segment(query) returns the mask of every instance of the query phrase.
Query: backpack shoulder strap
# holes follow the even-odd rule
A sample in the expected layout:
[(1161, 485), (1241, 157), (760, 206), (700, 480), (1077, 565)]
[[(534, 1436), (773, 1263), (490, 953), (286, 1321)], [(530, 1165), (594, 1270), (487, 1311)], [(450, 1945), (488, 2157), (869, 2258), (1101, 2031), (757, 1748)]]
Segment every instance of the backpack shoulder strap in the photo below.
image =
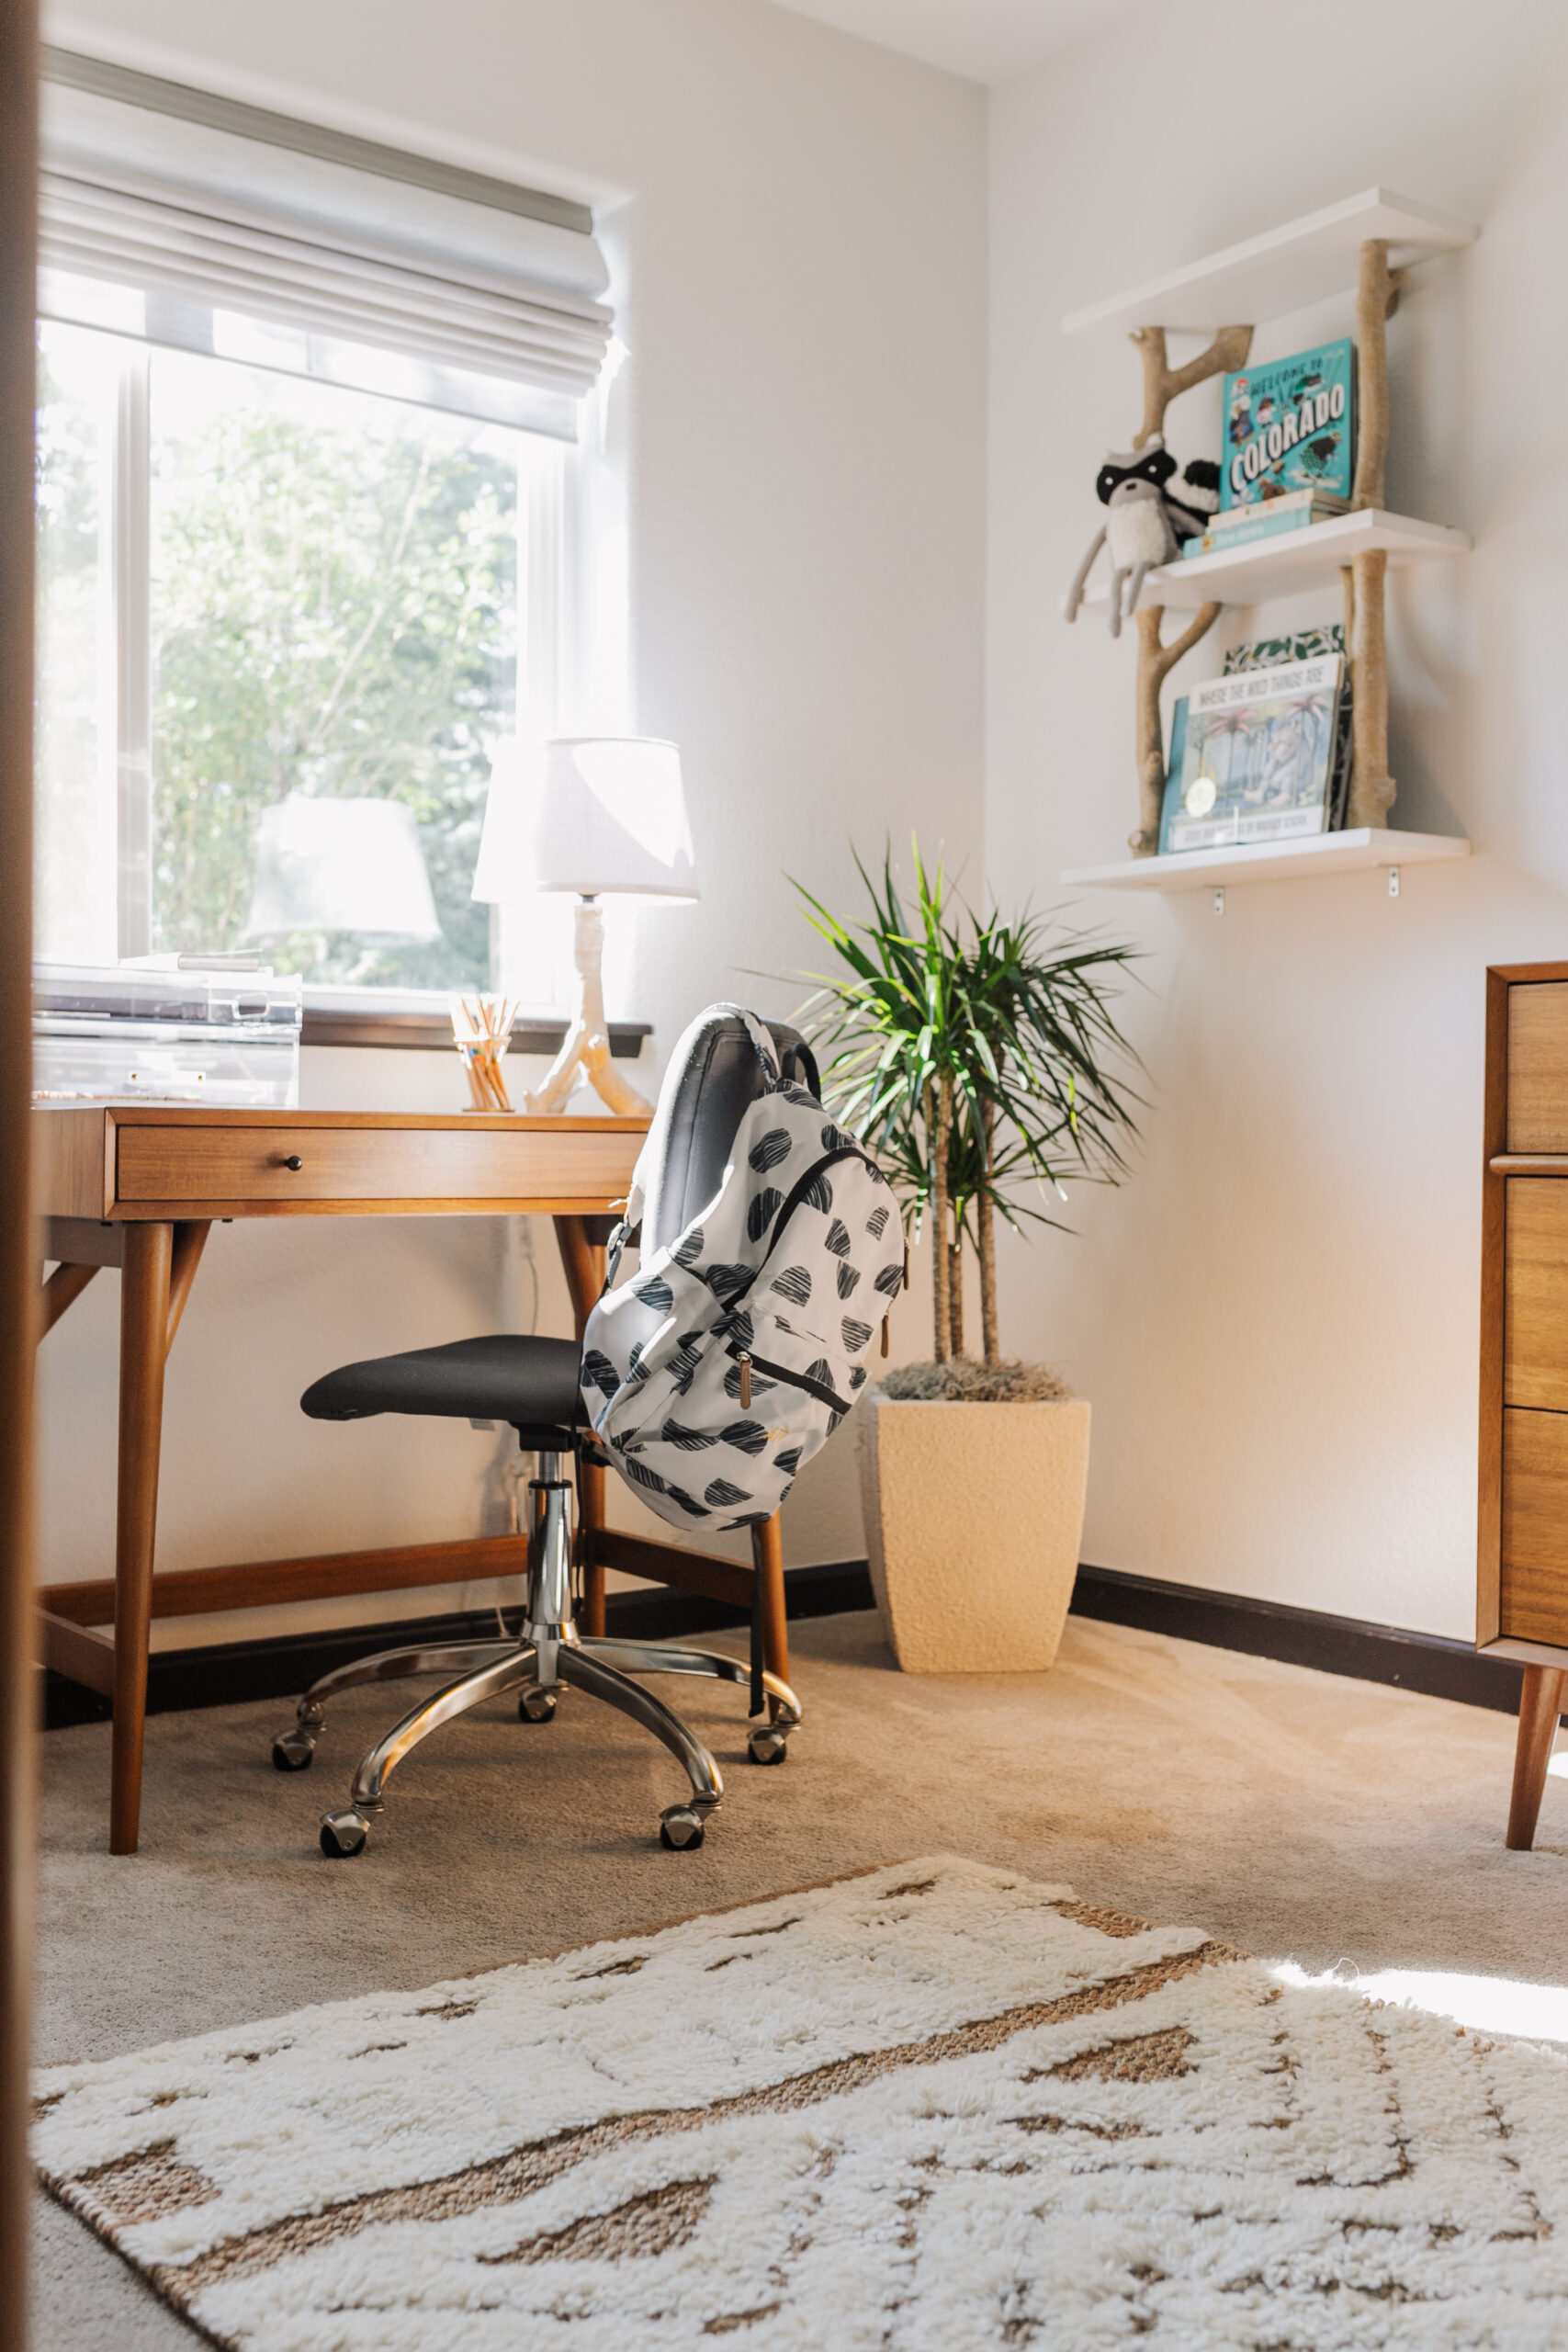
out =
[(737, 1007), (762, 1068), (769, 1091), (776, 1091), (784, 1081), (778, 1052), (771, 1034), (755, 1014), (744, 1008)]
[(812, 1048), (802, 1039), (795, 1038), (782, 1047), (769, 1026), (745, 1007), (735, 1005), (723, 1008), (735, 1013), (743, 1023), (764, 1071), (769, 1091), (776, 1091), (790, 1083), (804, 1083), (812, 1095), (820, 1101), (821, 1082)]
[(817, 1063), (811, 1048), (804, 1040), (795, 1039), (781, 1049), (781, 1071), (784, 1081), (802, 1084), (818, 1101), (821, 1100), (821, 1081)]
[(785, 1081), (777, 1047), (765, 1024), (748, 1008), (733, 1003), (722, 1003), (712, 1008), (712, 1012), (731, 1014), (741, 1022), (763, 1072), (765, 1092), (777, 1091)]

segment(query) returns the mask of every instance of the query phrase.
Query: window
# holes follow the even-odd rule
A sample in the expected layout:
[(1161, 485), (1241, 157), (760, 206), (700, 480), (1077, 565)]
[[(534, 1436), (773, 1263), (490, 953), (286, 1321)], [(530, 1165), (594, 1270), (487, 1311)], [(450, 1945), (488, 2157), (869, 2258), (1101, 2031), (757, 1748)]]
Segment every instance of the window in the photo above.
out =
[(37, 952), (42, 960), (102, 963), (146, 953), (253, 950), (315, 987), (423, 989), (548, 981), (547, 931), (470, 897), (492, 745), (515, 730), (545, 735), (581, 715), (563, 700), (570, 514), (587, 496), (577, 421), (611, 340), (603, 266), (586, 209), (83, 60), (48, 52), (39, 322)]
[[(487, 986), (495, 976), (490, 910), (469, 898), (492, 742), (515, 729), (520, 694), (543, 730), (552, 724), (563, 447), (539, 435), (345, 388), (46, 321), (39, 331), (40, 664), (38, 954), (49, 960), (106, 962), (129, 953), (265, 948), (269, 962), (321, 985)], [(411, 812), (438, 926), (434, 938), (314, 924), (259, 931), (279, 910), (257, 903), (257, 854), (265, 813), (292, 797), (393, 801)]]
[(38, 440), (39, 535), (36, 744), (36, 950), (46, 960), (112, 962), (116, 954), (116, 672), (113, 597), (113, 474), (118, 347), (111, 339), (46, 327), (41, 332)]

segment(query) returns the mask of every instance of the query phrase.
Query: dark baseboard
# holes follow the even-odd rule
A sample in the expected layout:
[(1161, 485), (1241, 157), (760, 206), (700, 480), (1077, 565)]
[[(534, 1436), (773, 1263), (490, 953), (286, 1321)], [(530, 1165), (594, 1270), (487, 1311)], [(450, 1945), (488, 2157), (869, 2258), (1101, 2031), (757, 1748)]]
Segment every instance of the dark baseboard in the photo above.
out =
[(1072, 1608), (1078, 1616), (1126, 1625), (1340, 1675), (1516, 1714), (1519, 1707), (1520, 1665), (1479, 1654), (1469, 1643), (1084, 1565), (1078, 1570)]
[[(1463, 1642), (1084, 1565), (1078, 1570), (1072, 1606), (1075, 1614), (1511, 1713), (1518, 1711), (1520, 1666), (1481, 1655)], [(149, 1661), (149, 1713), (296, 1695), (316, 1678), (370, 1650), (412, 1643), (482, 1638), (495, 1624), (495, 1612), (488, 1610), (157, 1653)], [(607, 1603), (607, 1629), (627, 1639), (660, 1639), (746, 1624), (744, 1611), (655, 1585), (613, 1594)], [(874, 1604), (866, 1563), (847, 1562), (786, 1571), (786, 1612), (794, 1620), (870, 1608)], [(109, 1702), (51, 1671), (42, 1676), (45, 1728), (106, 1719)]]
[[(326, 1672), (375, 1650), (420, 1643), (482, 1639), (496, 1630), (496, 1612), (491, 1609), (153, 1653), (150, 1658), (147, 1711), (152, 1713), (227, 1704), (247, 1700), (292, 1698)], [(747, 1612), (734, 1606), (651, 1585), (645, 1590), (615, 1592), (606, 1600), (607, 1631), (624, 1638), (654, 1640), (747, 1625)], [(869, 1576), (863, 1561), (787, 1570), (786, 1611), (791, 1620), (873, 1607)], [(43, 1727), (50, 1729), (107, 1719), (112, 1712), (108, 1700), (48, 1669), (42, 1675)]]

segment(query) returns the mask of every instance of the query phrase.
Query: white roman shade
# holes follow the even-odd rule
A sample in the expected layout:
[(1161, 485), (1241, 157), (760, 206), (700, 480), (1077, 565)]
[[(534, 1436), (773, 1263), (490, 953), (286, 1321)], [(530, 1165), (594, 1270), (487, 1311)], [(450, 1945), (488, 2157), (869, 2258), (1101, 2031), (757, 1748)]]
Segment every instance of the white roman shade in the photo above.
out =
[[(612, 332), (605, 268), (586, 206), (61, 51), (46, 51), (40, 218), (40, 311), (190, 347), (220, 351), (575, 438), (578, 403), (597, 380)], [(237, 349), (231, 316), (276, 331)], [(377, 355), (397, 355), (397, 381), (378, 380)], [(125, 289), (107, 304), (93, 288)]]

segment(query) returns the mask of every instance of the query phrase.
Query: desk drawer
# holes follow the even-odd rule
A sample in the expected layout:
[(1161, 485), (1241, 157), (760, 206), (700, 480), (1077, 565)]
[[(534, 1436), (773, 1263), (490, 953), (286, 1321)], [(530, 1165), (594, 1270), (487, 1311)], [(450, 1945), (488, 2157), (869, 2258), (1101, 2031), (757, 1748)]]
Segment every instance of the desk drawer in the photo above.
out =
[(1568, 1414), (1513, 1408), (1504, 1414), (1502, 1551), (1499, 1629), (1503, 1637), (1568, 1647)]
[(1511, 1178), (1506, 1188), (1504, 1398), (1506, 1405), (1568, 1412), (1568, 1178)]
[(273, 1205), (416, 1202), (430, 1210), (511, 1201), (569, 1208), (625, 1197), (641, 1136), (621, 1131), (377, 1128), (330, 1128), (137, 1124), (118, 1130), (115, 1195), (122, 1204), (210, 1204), (246, 1202)]
[(1515, 982), (1508, 988), (1506, 1149), (1511, 1152), (1568, 1152), (1568, 981)]

